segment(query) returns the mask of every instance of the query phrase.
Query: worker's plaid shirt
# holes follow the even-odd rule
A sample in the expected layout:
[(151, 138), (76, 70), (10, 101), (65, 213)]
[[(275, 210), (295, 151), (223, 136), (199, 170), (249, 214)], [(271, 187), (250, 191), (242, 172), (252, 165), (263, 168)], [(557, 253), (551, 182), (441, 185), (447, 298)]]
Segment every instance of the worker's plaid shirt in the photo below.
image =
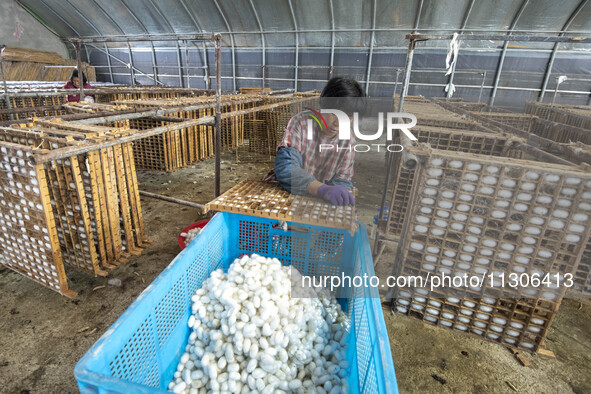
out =
[[(300, 152), (303, 160), (303, 169), (315, 177), (315, 179), (321, 182), (332, 180), (334, 178), (339, 178), (351, 181), (354, 173), (354, 162), (355, 150), (354, 152), (355, 140), (352, 132), (351, 135), (351, 140), (339, 140), (337, 135), (331, 139), (323, 138), (318, 124), (312, 120), (314, 134), (312, 139), (307, 139), (308, 119), (313, 119), (308, 115), (309, 111), (304, 111), (292, 117), (286, 128), (282, 141), (278, 148), (285, 147), (291, 147)], [(320, 144), (329, 144), (333, 145), (333, 149), (324, 149), (320, 152)]]

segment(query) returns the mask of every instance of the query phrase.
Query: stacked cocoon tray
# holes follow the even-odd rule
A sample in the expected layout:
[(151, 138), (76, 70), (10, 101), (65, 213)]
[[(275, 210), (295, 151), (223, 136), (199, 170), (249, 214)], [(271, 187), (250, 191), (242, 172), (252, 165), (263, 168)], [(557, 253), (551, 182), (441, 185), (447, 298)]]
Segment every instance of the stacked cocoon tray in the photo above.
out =
[(301, 276), (295, 268), (283, 266), (277, 258), (266, 258), (254, 254), (236, 260), (230, 266), (227, 274), (220, 270), (214, 271), (192, 298), (192, 314), (188, 323), (193, 330), (169, 388), (176, 393), (243, 392), (279, 393), (314, 391), (318, 393), (330, 393), (347, 392), (347, 377), (350, 372), (344, 349), (350, 325), (349, 319), (334, 299), (321, 289), (304, 289), (299, 298), (291, 295), (292, 283), (296, 286), (301, 285)]

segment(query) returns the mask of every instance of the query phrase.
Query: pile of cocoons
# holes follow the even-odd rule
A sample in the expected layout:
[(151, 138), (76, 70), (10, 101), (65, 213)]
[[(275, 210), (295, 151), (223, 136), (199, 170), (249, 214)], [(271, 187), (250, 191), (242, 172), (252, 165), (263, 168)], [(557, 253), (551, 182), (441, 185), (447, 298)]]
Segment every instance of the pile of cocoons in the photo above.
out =
[(180, 235), (185, 238), (185, 246), (188, 246), (193, 239), (202, 231), (202, 228), (196, 227), (186, 232), (182, 232)]
[[(347, 378), (350, 368), (345, 352), (345, 347), (351, 322), (335, 299), (322, 289), (312, 288), (301, 288), (301, 275), (295, 268), (283, 266), (278, 259), (253, 255), (234, 260), (225, 274), (222, 270), (214, 271), (192, 298), (192, 312), (188, 324), (192, 330), (187, 346), (168, 389), (176, 393), (332, 393), (348, 392)], [(296, 297), (295, 289), (292, 295), (292, 283), (304, 293), (305, 297)]]

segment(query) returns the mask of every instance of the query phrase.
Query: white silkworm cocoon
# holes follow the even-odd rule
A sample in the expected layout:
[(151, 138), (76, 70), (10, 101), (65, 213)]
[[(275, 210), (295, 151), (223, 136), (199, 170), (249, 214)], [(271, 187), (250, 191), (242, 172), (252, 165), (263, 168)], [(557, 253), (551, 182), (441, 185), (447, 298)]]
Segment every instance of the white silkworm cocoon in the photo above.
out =
[(438, 186), (440, 183), (440, 181), (436, 179), (428, 179), (426, 182), (427, 185), (432, 186)]
[(412, 249), (419, 250), (419, 251), (424, 249), (424, 244), (423, 244), (416, 242), (412, 242), (410, 246), (411, 246)]
[(494, 252), (492, 250), (486, 249), (481, 249), (480, 252), (481, 255), (486, 256), (492, 256)]
[[(438, 254), (440, 250), (438, 247), (433, 246), (429, 246), (428, 248), (427, 246), (427, 251), (430, 253), (434, 254)], [(426, 295), (425, 293), (424, 295)]]
[(458, 204), (457, 206), (457, 210), (464, 212), (468, 212), (470, 210), (470, 206), (465, 204)]
[(483, 183), (489, 185), (494, 185), (496, 184), (498, 180), (496, 177), (490, 176), (485, 176), (482, 180)]
[(425, 188), (423, 192), (426, 195), (433, 196), (437, 194), (437, 191), (434, 189), (429, 188)]
[(461, 301), (457, 298), (453, 297), (449, 297), (448, 296), (447, 301), (453, 304), (457, 304)]
[(445, 209), (451, 209), (453, 207), (453, 203), (449, 201), (439, 201), (438, 206)]
[(591, 204), (583, 202), (582, 202), (577, 206), (582, 210), (591, 210)]
[(434, 211), (430, 208), (426, 207), (421, 207), (420, 211), (424, 214), (430, 214)]
[(462, 190), (463, 190), (467, 192), (474, 192), (476, 188), (475, 187), (474, 185), (466, 183), (461, 186)]
[(490, 187), (484, 186), (480, 188), (480, 193), (486, 195), (490, 195), (494, 193), (494, 189)]
[(448, 259), (442, 259), (441, 262), (444, 265), (450, 267), (454, 265), (454, 262), (452, 260)]
[(488, 173), (495, 174), (499, 172), (499, 168), (495, 166), (489, 165), (486, 169)]
[(526, 233), (532, 235), (537, 235), (541, 234), (541, 229), (540, 229), (536, 227), (526, 227), (525, 230)]
[(563, 221), (557, 220), (551, 220), (549, 223), (549, 227), (557, 229), (560, 229), (564, 228), (565, 224)]
[(507, 216), (506, 212), (497, 210), (496, 210), (491, 213), (491, 214), (493, 218), (502, 219), (500, 218), (505, 218)]
[(463, 164), (463, 162), (458, 160), (453, 160), (448, 163), (449, 167), (457, 169), (460, 168), (462, 168)]
[(578, 213), (574, 215), (573, 218), (576, 221), (582, 222), (586, 222), (589, 220), (589, 216), (586, 214)]
[(504, 338), (505, 342), (512, 344), (514, 344), (517, 342), (514, 339), (510, 338), (505, 338), (505, 340)]
[(548, 213), (548, 209), (544, 207), (539, 206), (535, 206), (537, 207), (534, 207), (534, 213), (541, 216), (544, 216)]
[[(476, 327), (483, 328), (483, 329), (487, 327), (486, 323), (479, 321), (474, 321), (474, 324)], [(481, 314), (477, 314), (477, 316), (479, 315), (483, 315)]]
[(438, 260), (436, 256), (431, 255), (427, 255), (426, 257), (425, 255), (425, 260), (429, 262), (433, 262), (431, 263), (437, 262), (437, 260)]
[(467, 173), (464, 175), (464, 179), (467, 181), (472, 182), (477, 182), (479, 177), (478, 176), (478, 175), (471, 173)]
[(496, 247), (497, 243), (495, 240), (491, 239), (486, 239), (483, 241), (483, 245), (487, 247), (493, 248)]
[(477, 305), (473, 302), (468, 300), (465, 300), (464, 303), (464, 305), (470, 308), (473, 308)]
[(431, 164), (434, 166), (442, 166), (443, 164), (443, 159), (439, 158), (434, 158), (431, 160)]
[(557, 203), (558, 206), (567, 208), (571, 206), (572, 204), (573, 203), (569, 200), (565, 199), (559, 199)]
[(571, 242), (575, 243), (580, 241), (581, 237), (579, 235), (571, 234), (567, 234), (565, 238), (567, 242)]
[(440, 227), (445, 228), (448, 226), (448, 222), (444, 220), (438, 219), (434, 220), (434, 222), (435, 225)]
[(558, 218), (562, 218), (563, 219), (568, 218), (569, 214), (569, 212), (564, 210), (559, 209), (554, 211), (553, 211), (552, 215)]
[(514, 206), (514, 209), (521, 212), (524, 212), (528, 210), (529, 206), (525, 204), (520, 203), (516, 203)]
[(429, 205), (433, 205), (435, 201), (433, 198), (428, 198), (428, 197), (426, 198), (422, 198), (421, 202), (424, 204)]
[(561, 190), (561, 194), (568, 196), (572, 196), (576, 194), (576, 189), (570, 188), (564, 188)]
[(462, 231), (464, 229), (464, 225), (459, 223), (454, 222), (454, 223), (451, 224), (451, 228), (457, 231)]
[(471, 171), (478, 171), (482, 168), (481, 164), (477, 163), (469, 163), (467, 168)]
[(444, 191), (441, 193), (442, 197), (449, 199), (453, 199), (455, 195), (455, 193), (450, 191)]
[(461, 324), (455, 324), (454, 328), (464, 331), (468, 330), (467, 329), (467, 327)]
[(523, 265), (529, 264), (530, 260), (530, 259), (524, 256), (517, 256), (515, 261), (521, 264), (525, 264)]
[(516, 181), (512, 179), (504, 179), (502, 182), (502, 184), (503, 186), (511, 188), (516, 186)]
[(455, 315), (451, 313), (447, 312), (443, 312), (442, 315), (442, 317), (447, 319), (452, 320), (455, 318)]
[(569, 230), (573, 232), (582, 233), (585, 229), (586, 228), (582, 225), (576, 224), (571, 224), (568, 228)]
[(545, 221), (543, 220), (545, 219), (537, 217), (533, 217), (531, 218), (530, 219), (530, 223), (536, 225), (543, 225)]
[(414, 230), (420, 233), (426, 233), (428, 230), (429, 229), (425, 226), (421, 225), (416, 225)]
[(544, 179), (545, 179), (546, 182), (552, 182), (554, 183), (559, 181), (560, 180), (560, 176), (555, 174), (547, 174)]
[(530, 182), (526, 182), (521, 184), (521, 189), (527, 191), (531, 191), (535, 189), (535, 184)]
[(531, 237), (524, 237), (523, 240), (524, 243), (529, 244), (536, 244), (537, 240)]
[(525, 175), (525, 176), (527, 179), (536, 180), (538, 179), (540, 175), (537, 173), (533, 171), (528, 171)]
[(455, 252), (451, 250), (445, 250), (443, 253), (445, 256), (450, 257), (452, 258), (456, 256), (456, 252)]
[(544, 195), (538, 196), (537, 201), (538, 202), (544, 204), (548, 204), (552, 203), (552, 197), (548, 196), (542, 196)]
[(511, 223), (507, 225), (507, 229), (511, 231), (520, 231), (522, 228), (523, 227), (519, 224), (515, 223)]
[(422, 216), (417, 216), (416, 218), (417, 222), (424, 224), (426, 224), (430, 222), (430, 219), (428, 217)]
[(439, 229), (435, 228), (434, 227), (431, 231), (432, 234), (436, 236), (440, 236), (446, 233), (444, 232), (446, 231)]
[(470, 264), (463, 263), (459, 263), (458, 266), (459, 269), (468, 270), (472, 267), (471, 266)]
[(517, 199), (523, 201), (531, 201), (533, 196), (527, 193), (520, 193), (517, 195)]
[[(188, 325), (192, 329), (186, 351), (181, 357), (169, 389), (178, 393), (211, 392), (246, 392), (256, 390), (263, 392), (310, 390), (314, 385), (312, 372), (318, 371), (315, 376), (326, 376), (325, 387), (340, 392), (345, 389), (349, 368), (346, 361), (345, 348), (350, 326), (349, 318), (341, 309), (335, 298), (321, 288), (292, 288), (292, 283), (298, 283), (299, 271), (290, 267), (284, 267), (278, 259), (253, 255), (234, 260), (225, 274), (222, 270), (215, 270), (191, 298), (193, 315), (189, 317)], [(302, 291), (302, 297), (291, 297), (292, 291)]]
[(432, 168), (428, 170), (428, 175), (434, 177), (438, 177), (442, 175), (443, 174), (443, 170), (438, 168)]
[(473, 196), (472, 195), (462, 194), (459, 197), (460, 200), (467, 202), (469, 202), (473, 200)]
[(498, 192), (498, 195), (503, 198), (510, 199), (513, 195), (513, 193), (511, 191), (503, 189)]

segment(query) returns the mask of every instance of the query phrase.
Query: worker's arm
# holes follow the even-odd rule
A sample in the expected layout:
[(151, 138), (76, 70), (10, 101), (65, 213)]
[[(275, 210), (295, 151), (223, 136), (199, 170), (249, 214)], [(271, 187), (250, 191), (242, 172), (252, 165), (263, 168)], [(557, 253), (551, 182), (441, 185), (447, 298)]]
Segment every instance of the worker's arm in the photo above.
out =
[(297, 149), (290, 147), (280, 147), (275, 158), (275, 173), (278, 181), (284, 189), (293, 194), (304, 195), (308, 193), (316, 196), (316, 190), (323, 184), (318, 181), (313, 176), (303, 169), (303, 160), (301, 154)]

